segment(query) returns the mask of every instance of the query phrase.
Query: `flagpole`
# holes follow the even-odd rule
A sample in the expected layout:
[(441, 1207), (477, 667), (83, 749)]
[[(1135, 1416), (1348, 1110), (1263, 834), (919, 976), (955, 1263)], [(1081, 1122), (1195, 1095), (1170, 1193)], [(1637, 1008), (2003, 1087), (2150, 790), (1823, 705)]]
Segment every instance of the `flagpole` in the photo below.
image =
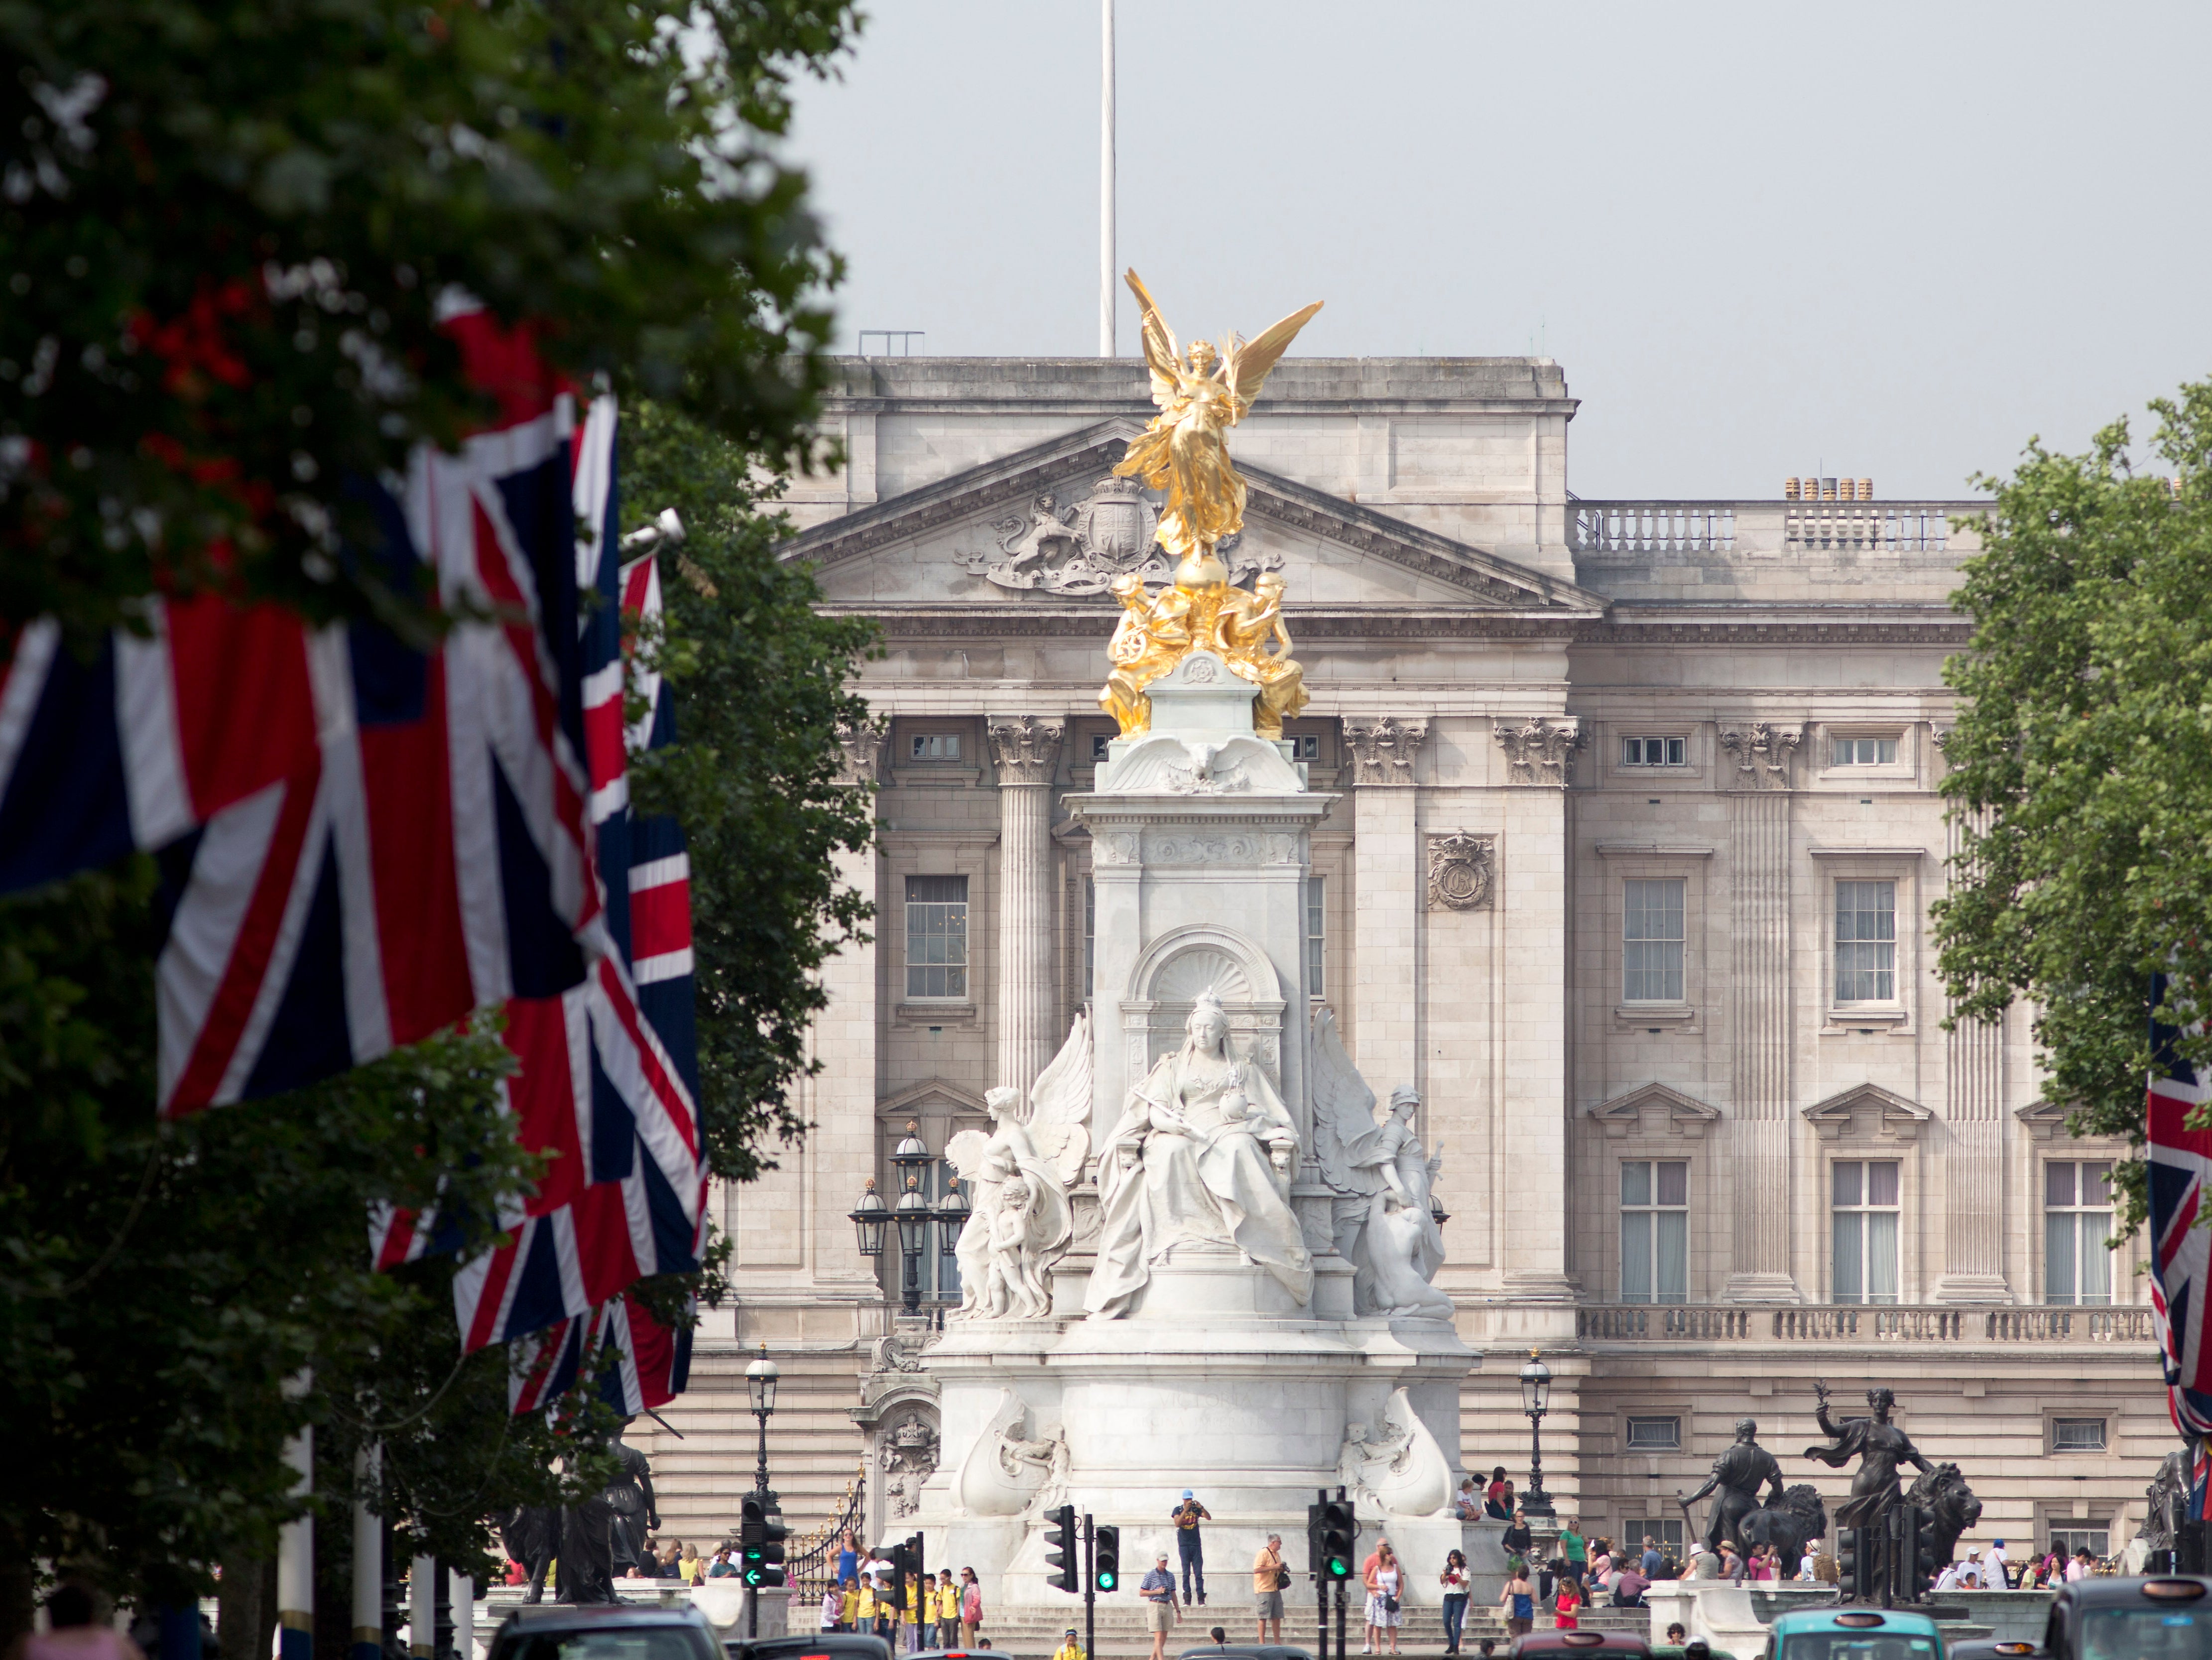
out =
[(1102, 43), (1099, 343), (1097, 355), (1103, 359), (1115, 356), (1115, 0), (1101, 0)]

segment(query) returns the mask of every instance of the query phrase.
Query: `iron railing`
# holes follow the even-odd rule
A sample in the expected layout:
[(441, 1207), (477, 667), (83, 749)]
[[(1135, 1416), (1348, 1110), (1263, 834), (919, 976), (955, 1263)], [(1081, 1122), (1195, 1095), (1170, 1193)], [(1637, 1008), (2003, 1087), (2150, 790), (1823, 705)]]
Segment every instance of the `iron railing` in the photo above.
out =
[(846, 1531), (860, 1532), (866, 1497), (866, 1466), (865, 1460), (842, 1496), (838, 1511), (819, 1529), (801, 1536), (786, 1550), (786, 1578), (794, 1602), (817, 1604), (834, 1582), (839, 1543)]
[(2010, 1344), (2148, 1343), (2154, 1341), (2152, 1310), (2145, 1306), (1979, 1308), (1957, 1305), (1711, 1305), (1625, 1304), (1584, 1306), (1577, 1310), (1577, 1336), (1601, 1341), (1715, 1343), (1757, 1342), (2006, 1343)]

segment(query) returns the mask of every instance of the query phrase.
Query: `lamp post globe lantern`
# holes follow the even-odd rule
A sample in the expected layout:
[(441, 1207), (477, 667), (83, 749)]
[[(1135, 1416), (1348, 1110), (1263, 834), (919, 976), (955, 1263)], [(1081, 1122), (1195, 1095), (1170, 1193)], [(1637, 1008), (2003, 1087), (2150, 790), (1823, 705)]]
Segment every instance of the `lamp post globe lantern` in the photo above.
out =
[(902, 1139), (891, 1155), (891, 1162), (907, 1175), (915, 1176), (936, 1159), (920, 1136), (918, 1121), (910, 1118), (905, 1124)]
[(920, 1294), (919, 1266), (932, 1216), (929, 1204), (920, 1190), (919, 1177), (910, 1175), (893, 1213), (899, 1231), (904, 1264), (903, 1308), (909, 1316), (918, 1312)]
[(1529, 1517), (1550, 1517), (1557, 1514), (1553, 1502), (1542, 1486), (1540, 1445), (1540, 1422), (1547, 1411), (1553, 1374), (1534, 1349), (1519, 1373), (1524, 1413), (1531, 1422), (1532, 1451), (1529, 1483), (1522, 1500), (1522, 1509)]
[[(956, 1262), (958, 1241), (972, 1213), (972, 1206), (956, 1176), (948, 1180), (945, 1191), (934, 1213), (939, 1230), (940, 1257), (948, 1262)], [(940, 1286), (946, 1283), (941, 1275)]]
[(848, 1218), (855, 1225), (859, 1250), (865, 1259), (878, 1258), (883, 1248), (884, 1231), (890, 1213), (877, 1193), (875, 1179), (871, 1177), (865, 1180), (863, 1192), (854, 1209), (848, 1213)]
[(779, 1370), (775, 1363), (769, 1358), (764, 1342), (757, 1359), (747, 1367), (746, 1377), (750, 1405), (758, 1426), (758, 1450), (756, 1476), (756, 1491), (765, 1493), (769, 1490), (766, 1425), (775, 1408)]

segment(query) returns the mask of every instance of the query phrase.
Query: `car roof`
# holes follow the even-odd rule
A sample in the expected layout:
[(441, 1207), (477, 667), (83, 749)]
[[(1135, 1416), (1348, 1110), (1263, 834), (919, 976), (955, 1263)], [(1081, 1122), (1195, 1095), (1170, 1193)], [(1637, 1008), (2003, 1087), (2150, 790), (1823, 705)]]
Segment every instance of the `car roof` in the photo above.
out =
[(2059, 1601), (2079, 1607), (2088, 1607), (2190, 1602), (2199, 1601), (2201, 1597), (2159, 1597), (2147, 1594), (2144, 1587), (2155, 1584), (2175, 1585), (2185, 1583), (2196, 1584), (2212, 1595), (2212, 1577), (2170, 1575), (2093, 1577), (2067, 1584), (2061, 1588)]
[(870, 1634), (842, 1633), (822, 1633), (753, 1639), (725, 1639), (723, 1646), (733, 1660), (744, 1656), (749, 1660), (801, 1660), (807, 1656), (829, 1656), (848, 1660), (890, 1660), (890, 1647), (885, 1640)]
[(1568, 1655), (1577, 1653), (1650, 1655), (1650, 1645), (1640, 1633), (1632, 1631), (1577, 1628), (1566, 1631), (1533, 1632), (1514, 1638), (1508, 1653), (1515, 1656), (1536, 1653)]
[(1990, 1638), (1971, 1639), (1947, 1645), (1946, 1650), (1947, 1660), (2034, 1660), (2046, 1652), (2039, 1645), (2018, 1639), (2000, 1639)]
[[(1936, 1635), (1937, 1629), (1935, 1620), (1926, 1614), (1906, 1608), (1875, 1609), (1858, 1607), (1829, 1607), (1810, 1609), (1797, 1609), (1776, 1615), (1771, 1627), (1778, 1636), (1809, 1631), (1879, 1629), (1904, 1631), (1917, 1635)], [(1838, 1627), (1838, 1617), (1846, 1614), (1863, 1615), (1871, 1614), (1880, 1614), (1880, 1627), (1861, 1625), (1856, 1621)]]
[(687, 1603), (667, 1607), (654, 1603), (621, 1603), (606, 1605), (535, 1604), (512, 1608), (503, 1624), (538, 1630), (584, 1629), (608, 1626), (652, 1627), (684, 1626), (712, 1631), (711, 1625), (696, 1607)]
[(1185, 1657), (1231, 1657), (1232, 1660), (1314, 1660), (1311, 1652), (1296, 1645), (1231, 1643), (1218, 1645), (1209, 1644), (1181, 1651), (1178, 1660), (1184, 1660)]

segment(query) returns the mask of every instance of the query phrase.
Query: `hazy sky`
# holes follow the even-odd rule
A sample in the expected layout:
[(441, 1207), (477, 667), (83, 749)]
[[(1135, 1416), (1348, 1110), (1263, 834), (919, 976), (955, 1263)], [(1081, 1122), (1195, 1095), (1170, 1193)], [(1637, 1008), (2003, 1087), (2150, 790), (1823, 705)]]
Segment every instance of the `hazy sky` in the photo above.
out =
[[(1181, 334), (1258, 329), (1312, 298), (1328, 301), (1296, 348), (1311, 355), (1540, 354), (1559, 359), (1582, 407), (1570, 429), (1570, 486), (1580, 496), (1775, 496), (1788, 473), (1870, 475), (1882, 497), (1959, 496), (1975, 470), (2006, 470), (2030, 434), (2077, 449), (2102, 422), (2212, 368), (2212, 147), (2203, 140), (2212, 9), (2203, 4), (1630, 5), (1424, 3), (1418, 0), (1119, 0), (1119, 263), (1138, 267)], [(840, 350), (862, 328), (923, 329), (930, 355), (1087, 355), (1096, 350), (1099, 24), (1097, 0), (863, 0), (871, 19), (838, 83), (804, 88), (790, 155), (810, 168), (835, 245), (849, 258)], [(1135, 351), (1132, 304), (1122, 296), (1120, 349)]]

